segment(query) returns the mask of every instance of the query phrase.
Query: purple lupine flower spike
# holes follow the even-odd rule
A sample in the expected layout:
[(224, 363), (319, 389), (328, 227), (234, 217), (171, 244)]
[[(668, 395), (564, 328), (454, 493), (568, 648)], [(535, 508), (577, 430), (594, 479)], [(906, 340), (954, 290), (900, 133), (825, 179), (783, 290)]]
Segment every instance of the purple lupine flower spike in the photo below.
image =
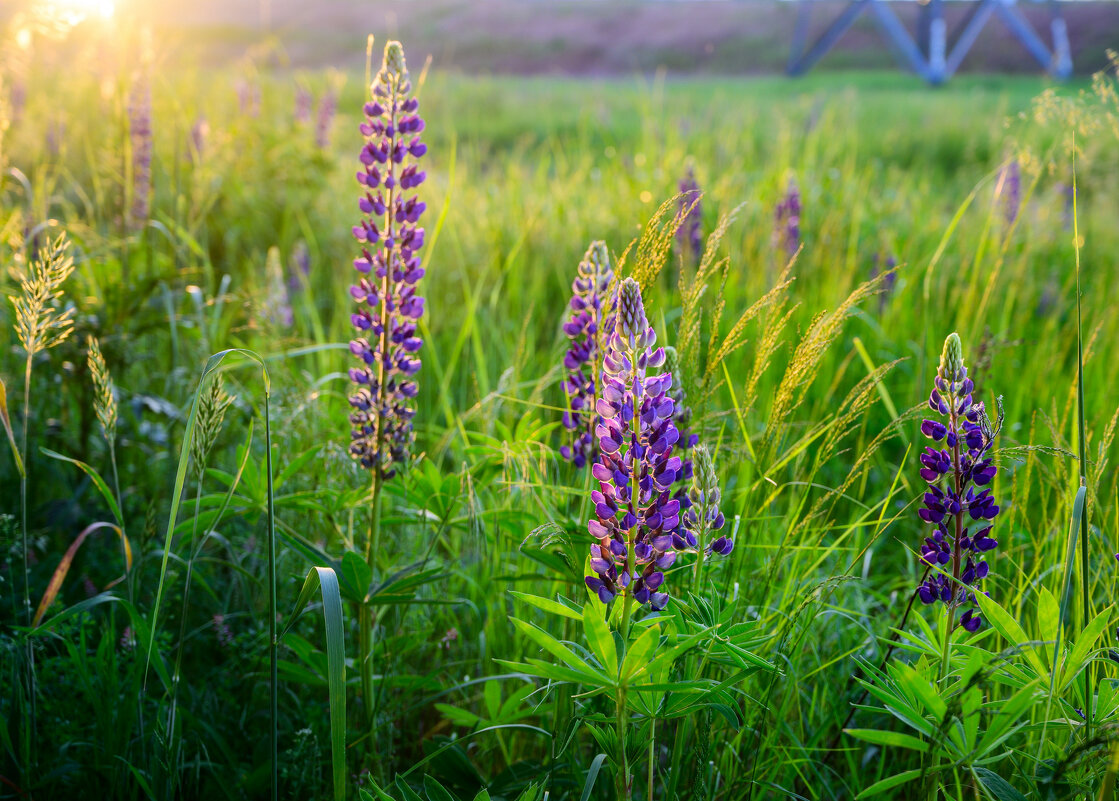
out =
[(189, 144), (187, 156), (190, 163), (194, 164), (202, 161), (210, 131), (209, 123), (205, 117), (199, 117), (191, 127)]
[(310, 121), (312, 108), (312, 94), (307, 86), (300, 84), (297, 88), (295, 93), (293, 117), (295, 122), (300, 125), (304, 125)]
[(976, 631), (980, 624), (979, 614), (974, 608), (976, 583), (988, 575), (989, 567), (983, 556), (997, 546), (997, 541), (991, 537), (992, 523), (999, 511), (989, 487), (997, 471), (988, 453), (1002, 423), (1001, 402), (996, 427), (990, 423), (982, 402), (972, 400), (973, 382), (968, 378), (959, 337), (953, 332), (946, 340), (933, 391), (928, 402), (936, 417), (922, 421), (921, 431), (939, 447), (928, 447), (921, 456), (921, 475), (929, 484), (919, 515), (924, 522), (934, 527), (932, 534), (926, 537), (921, 553), (925, 564), (941, 568), (944, 572), (932, 571), (916, 591), (924, 604), (945, 602), (952, 616), (958, 606), (968, 606), (958, 623), (969, 631)]
[(596, 542), (591, 547), (591, 575), (586, 577), (586, 584), (605, 604), (625, 593), (656, 612), (667, 606), (668, 594), (661, 589), (665, 570), (675, 561), (672, 533), (679, 524), (680, 502), (670, 497), (682, 462), (673, 452), (679, 436), (672, 422), (673, 400), (667, 395), (672, 379), (670, 373), (656, 373), (666, 360), (663, 348), (654, 349), (656, 335), (647, 320), (638, 283), (628, 277), (619, 289), (616, 320), (603, 357), (603, 388), (595, 406), (602, 420), (596, 428), (600, 454), (591, 471), (600, 484), (592, 493), (596, 517), (588, 522), (588, 530)]
[(1014, 223), (1020, 211), (1021, 199), (1021, 167), (1017, 158), (1012, 158), (1001, 170), (996, 190), (998, 196), (1001, 202), (1004, 219), (1007, 225)]
[(690, 167), (679, 185), (680, 198), (678, 214), (683, 218), (675, 236), (685, 254), (685, 262), (693, 265), (698, 263), (703, 252), (701, 193), (700, 188), (695, 178), (693, 169)]
[(132, 202), (128, 217), (132, 228), (139, 228), (146, 224), (150, 215), (150, 206), (152, 151), (152, 129), (150, 84), (146, 74), (141, 73), (132, 85), (128, 101), (129, 135), (131, 150), (132, 182)]
[(323, 96), (320, 101), (317, 114), (315, 139), (316, 145), (321, 151), (329, 148), (335, 114), (337, 109), (337, 93), (331, 88)]
[(779, 248), (790, 258), (794, 255), (800, 246), (800, 218), (802, 210), (800, 193), (795, 179), (790, 178), (787, 187), (786, 194), (775, 208), (775, 237)]
[(561, 454), (581, 469), (596, 459), (594, 432), (599, 420), (595, 408), (603, 343), (613, 326), (613, 301), (607, 297), (614, 276), (608, 249), (603, 241), (596, 241), (591, 244), (579, 265), (577, 275), (572, 285), (571, 316), (562, 328), (571, 341), (564, 358), (565, 379), (562, 385), (569, 405), (563, 416), (563, 426), (573, 434), (572, 444), (560, 447)]
[(360, 276), (349, 292), (360, 308), (350, 318), (360, 335), (349, 346), (359, 365), (350, 369), (350, 376), (359, 388), (350, 398), (352, 432), (351, 455), (367, 469), (376, 470), (383, 479), (391, 478), (407, 457), (414, 436), (412, 399), (418, 390), (414, 377), (422, 365), (418, 352), (423, 343), (417, 332), (417, 322), (424, 312), (424, 298), (417, 294), (417, 285), (424, 273), (418, 253), (424, 242), (424, 229), (417, 224), (427, 205), (410, 191), (422, 184), (426, 176), (417, 163), (427, 150), (419, 136), (424, 127), (408, 75), (401, 43), (391, 40), (385, 47), (383, 64), (371, 87), (372, 99), (364, 105), (366, 120), (359, 126), (367, 140), (360, 153), (361, 168), (356, 177), (364, 191), (357, 203), (364, 217), (352, 231), (360, 246), (360, 254), (353, 264)]
[[(891, 254), (884, 259), (884, 270), (885, 276), (881, 282), (878, 302), (880, 315), (884, 312), (892, 295), (895, 291), (898, 274), (894, 271), (897, 265), (897, 259)], [(878, 278), (881, 273), (879, 267), (881, 256), (876, 253), (873, 258), (873, 264), (869, 276), (871, 280)]]
[(733, 540), (726, 535), (710, 536), (722, 529), (726, 520), (719, 508), (721, 494), (712, 456), (705, 445), (697, 445), (694, 450), (695, 468), (688, 491), (689, 508), (683, 513), (681, 542), (676, 543), (677, 550), (693, 550), (702, 549), (705, 555), (716, 554), (723, 556), (729, 555), (733, 549)]

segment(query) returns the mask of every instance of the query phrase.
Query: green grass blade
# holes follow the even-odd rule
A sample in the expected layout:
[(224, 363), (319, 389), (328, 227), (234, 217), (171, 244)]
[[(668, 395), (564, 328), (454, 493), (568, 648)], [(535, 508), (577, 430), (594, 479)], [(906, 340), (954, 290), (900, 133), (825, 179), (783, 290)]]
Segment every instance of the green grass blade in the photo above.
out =
[(346, 709), (344, 630), (340, 589), (337, 576), (332, 568), (315, 566), (308, 572), (303, 587), (280, 637), (286, 635), (296, 622), (316, 591), (320, 591), (326, 633), (331, 751), (334, 793), (336, 801), (344, 799), (346, 786), (345, 757)]

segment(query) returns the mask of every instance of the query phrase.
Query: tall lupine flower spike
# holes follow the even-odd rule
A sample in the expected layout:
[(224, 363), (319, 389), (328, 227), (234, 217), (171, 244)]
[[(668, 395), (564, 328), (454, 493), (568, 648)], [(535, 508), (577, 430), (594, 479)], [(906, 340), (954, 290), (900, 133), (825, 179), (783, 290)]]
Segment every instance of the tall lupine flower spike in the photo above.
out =
[(631, 277), (620, 286), (615, 326), (603, 357), (603, 391), (596, 404), (602, 422), (595, 428), (601, 454), (591, 470), (600, 487), (591, 493), (596, 517), (588, 522), (588, 530), (596, 541), (591, 547), (591, 576), (586, 576), (586, 584), (605, 604), (622, 594), (634, 600), (658, 612), (668, 603), (668, 594), (660, 590), (664, 580), (663, 570), (675, 562), (672, 533), (679, 524), (680, 502), (671, 498), (672, 487), (681, 468), (681, 460), (672, 454), (679, 435), (672, 422), (673, 400), (666, 394), (673, 378), (667, 373), (649, 375), (665, 364), (664, 348), (654, 349), (656, 334), (647, 321), (639, 286)]
[(360, 153), (361, 168), (356, 179), (365, 190), (357, 202), (364, 218), (352, 230), (361, 250), (353, 265), (361, 276), (349, 291), (360, 308), (350, 318), (360, 335), (349, 346), (359, 365), (349, 372), (358, 389), (350, 398), (352, 432), (351, 455), (367, 469), (377, 470), (381, 478), (390, 478), (405, 460), (414, 436), (410, 402), (418, 390), (414, 377), (422, 365), (417, 354), (423, 343), (417, 335), (417, 322), (424, 312), (424, 299), (417, 294), (417, 284), (424, 273), (418, 253), (424, 242), (424, 229), (417, 224), (427, 204), (407, 192), (421, 185), (426, 176), (415, 163), (428, 150), (418, 136), (424, 127), (408, 75), (401, 43), (391, 40), (385, 47), (383, 63), (371, 87), (372, 99), (364, 105), (366, 119), (360, 128), (367, 140)]
[(722, 529), (726, 520), (719, 508), (721, 497), (718, 478), (710, 452), (705, 445), (697, 445), (693, 452), (695, 467), (688, 491), (689, 508), (684, 512), (680, 535), (674, 536), (674, 546), (678, 551), (689, 550), (702, 551), (706, 556), (715, 553), (726, 557), (733, 549), (733, 542), (729, 537), (721, 535), (713, 539), (709, 535)]
[(149, 80), (145, 73), (141, 73), (133, 84), (128, 101), (129, 133), (131, 148), (132, 182), (132, 203), (129, 215), (132, 227), (137, 228), (147, 224), (150, 214), (152, 147), (151, 93)]
[(679, 185), (680, 198), (678, 212), (682, 219), (680, 226), (677, 230), (676, 237), (685, 255), (685, 262), (693, 265), (699, 262), (703, 252), (701, 192), (694, 175), (694, 170), (690, 167)]
[[(964, 364), (960, 339), (954, 332), (946, 339), (935, 383), (928, 402), (934, 413), (947, 420), (927, 419), (921, 425), (922, 433), (936, 443), (945, 443), (944, 451), (929, 446), (920, 458), (922, 476), (929, 484), (919, 516), (935, 530), (925, 540), (921, 554), (925, 564), (941, 568), (945, 573), (932, 571), (916, 592), (924, 604), (945, 602), (952, 616), (958, 606), (968, 606), (958, 623), (969, 631), (976, 631), (980, 624), (979, 613), (973, 608), (976, 583), (988, 575), (989, 566), (983, 557), (997, 546), (997, 541), (991, 537), (992, 523), (999, 511), (988, 487), (997, 471), (988, 453), (1001, 427), (1003, 417), (1000, 403), (997, 424), (993, 427), (986, 414), (983, 403), (972, 400), (973, 383)], [(972, 533), (965, 523), (979, 529)]]
[(775, 236), (778, 245), (789, 258), (795, 254), (800, 245), (800, 235), (801, 197), (795, 179), (790, 178), (787, 187), (786, 194), (777, 205), (775, 211)]
[(572, 284), (571, 317), (562, 328), (571, 341), (564, 358), (564, 368), (568, 372), (562, 385), (569, 404), (563, 416), (563, 426), (574, 435), (572, 443), (561, 447), (561, 455), (581, 468), (594, 461), (596, 453), (594, 433), (598, 420), (595, 404), (603, 341), (613, 327), (614, 302), (606, 296), (614, 278), (608, 249), (603, 241), (594, 241), (590, 246), (578, 267), (577, 275)]

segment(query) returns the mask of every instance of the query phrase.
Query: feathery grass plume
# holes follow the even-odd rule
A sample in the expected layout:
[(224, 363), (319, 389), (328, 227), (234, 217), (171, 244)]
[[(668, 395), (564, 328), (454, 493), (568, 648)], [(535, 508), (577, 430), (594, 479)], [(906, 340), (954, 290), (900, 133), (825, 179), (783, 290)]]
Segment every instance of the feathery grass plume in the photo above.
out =
[[(29, 568), (30, 551), (28, 533), (28, 479), (26, 471), (31, 411), (32, 368), (37, 354), (62, 344), (73, 331), (74, 307), (61, 308), (62, 285), (75, 269), (68, 238), (64, 233), (46, 243), (26, 269), (17, 274), (20, 292), (17, 296), (8, 296), (15, 309), (15, 331), (26, 356), (24, 380), (23, 415), (19, 462), (24, 469), (20, 470), (21, 545), (26, 620), (29, 625), (32, 619)], [(28, 643), (27, 658), (29, 678), (34, 675), (34, 652)]]
[(95, 390), (94, 409), (106, 441), (112, 443), (115, 439), (118, 411), (113, 382), (97, 339), (90, 335), (87, 339), (87, 364), (94, 383)]
[(659, 590), (665, 578), (661, 570), (671, 566), (677, 556), (672, 549), (672, 534), (679, 522), (680, 501), (670, 498), (682, 461), (672, 453), (679, 436), (672, 422), (673, 402), (666, 394), (673, 378), (667, 373), (651, 375), (647, 372), (664, 366), (664, 348), (653, 349), (657, 336), (647, 320), (638, 283), (628, 277), (619, 289), (616, 323), (603, 358), (604, 387), (596, 405), (602, 422), (595, 428), (601, 454), (591, 470), (600, 487), (592, 493), (596, 517), (588, 522), (588, 530), (596, 541), (591, 547), (591, 568), (594, 574), (585, 578), (586, 584), (606, 604), (624, 592), (626, 600), (623, 626), (627, 625), (631, 600), (647, 605), (654, 611), (663, 609), (668, 601), (667, 593)]
[(697, 265), (703, 253), (701, 191), (694, 175), (694, 170), (690, 165), (679, 185), (678, 215), (682, 220), (676, 236), (684, 255), (685, 264)]
[[(921, 519), (935, 527), (932, 535), (926, 538), (921, 554), (925, 564), (949, 569), (952, 577), (933, 571), (918, 588), (918, 595), (923, 604), (946, 603), (955, 627), (954, 613), (959, 606), (974, 603), (975, 584), (988, 575), (989, 567), (983, 556), (998, 545), (991, 536), (992, 522), (999, 512), (989, 486), (997, 471), (988, 453), (999, 430), (990, 423), (982, 403), (972, 400), (973, 382), (968, 378), (959, 336), (953, 332), (946, 339), (933, 389), (927, 401), (931, 409), (946, 420), (926, 419), (921, 426), (921, 432), (935, 443), (945, 442), (946, 450), (927, 447), (921, 458), (921, 476), (929, 485), (919, 512)], [(968, 607), (958, 622), (968, 631), (976, 631), (981, 623), (978, 612)], [(980, 529), (973, 534), (965, 526), (965, 513)]]
[(776, 244), (785, 254), (787, 258), (791, 258), (796, 252), (800, 246), (800, 218), (802, 210), (800, 192), (795, 179), (790, 176), (784, 197), (777, 204), (774, 215), (775, 221), (775, 238)]
[(635, 263), (631, 273), (641, 288), (647, 288), (661, 271), (671, 256), (673, 241), (683, 221), (677, 213), (680, 195), (676, 195), (666, 200), (657, 210), (643, 228), (640, 238), (630, 243), (615, 268), (615, 273), (621, 275), (631, 252), (635, 255)]
[[(739, 315), (729, 330), (719, 338), (726, 304), (725, 289), (731, 275), (730, 259), (717, 257), (717, 249), (735, 217), (737, 209), (722, 217), (708, 238), (702, 258), (695, 272), (682, 271), (680, 282), (682, 311), (676, 339), (681, 362), (693, 366), (681, 378), (696, 419), (700, 424), (705, 419), (707, 403), (726, 380), (724, 365), (729, 357), (745, 344), (748, 324), (767, 310), (771, 310), (765, 336), (756, 349), (754, 380), (756, 384), (780, 342), (779, 335), (783, 324), (773, 330), (774, 321), (787, 321), (788, 315), (783, 315), (787, 292), (792, 283), (788, 267), (781, 272), (774, 287)], [(704, 342), (705, 317), (711, 335)], [(753, 402), (752, 396), (743, 408), (748, 408)]]
[(775, 393), (763, 439), (763, 449), (772, 454), (784, 439), (791, 424), (791, 415), (804, 402), (809, 388), (818, 374), (828, 349), (841, 332), (846, 321), (862, 301), (875, 294), (882, 279), (862, 283), (832, 312), (823, 311), (815, 315), (789, 359), (786, 368)]
[(133, 229), (143, 227), (150, 218), (152, 167), (152, 116), (150, 79), (146, 70), (141, 70), (133, 81), (128, 100), (129, 137), (131, 149), (132, 193), (129, 221)]
[(18, 276), (20, 294), (8, 297), (15, 309), (15, 328), (18, 339), (26, 354), (29, 365), (37, 353), (53, 348), (65, 341), (73, 330), (74, 307), (60, 308), (62, 296), (61, 286), (73, 272), (74, 264), (69, 242), (65, 234), (60, 234), (57, 238), (50, 240), (31, 262), (27, 270)]
[(372, 99), (364, 105), (366, 120), (360, 127), (367, 140), (361, 151), (357, 181), (365, 190), (358, 203), (363, 219), (352, 230), (362, 249), (353, 266), (362, 275), (349, 291), (360, 307), (350, 318), (361, 335), (350, 343), (350, 350), (360, 363), (349, 372), (358, 389), (350, 398), (352, 431), (351, 455), (367, 469), (376, 470), (381, 478), (391, 478), (406, 459), (414, 436), (410, 401), (419, 391), (413, 378), (422, 365), (417, 353), (424, 342), (417, 335), (417, 321), (424, 312), (424, 299), (417, 294), (417, 284), (425, 272), (417, 253), (424, 243), (424, 229), (417, 224), (427, 205), (415, 195), (407, 197), (406, 192), (419, 186), (427, 176), (416, 163), (428, 150), (418, 135), (424, 127), (412, 89), (401, 44), (393, 40), (386, 44), (383, 63), (371, 87)]
[(191, 458), (199, 480), (205, 469), (207, 459), (215, 444), (222, 428), (227, 411), (234, 401), (234, 397), (225, 391), (223, 377), (217, 373), (200, 394), (198, 414), (194, 436), (191, 443)]
[(612, 331), (616, 298), (610, 294), (614, 278), (609, 252), (604, 241), (593, 241), (579, 264), (572, 286), (571, 316), (562, 329), (572, 342), (564, 357), (563, 365), (567, 373), (562, 385), (567, 399), (567, 407), (562, 420), (564, 428), (572, 433), (572, 442), (559, 448), (562, 456), (582, 468), (596, 459), (594, 432), (599, 420), (595, 410), (604, 340)]

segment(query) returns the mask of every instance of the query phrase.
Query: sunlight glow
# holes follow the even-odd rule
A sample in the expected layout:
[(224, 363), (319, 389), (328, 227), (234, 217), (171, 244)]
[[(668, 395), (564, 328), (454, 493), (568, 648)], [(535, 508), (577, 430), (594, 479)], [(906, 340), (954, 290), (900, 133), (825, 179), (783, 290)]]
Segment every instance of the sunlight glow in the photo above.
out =
[(52, 17), (68, 25), (76, 25), (90, 18), (99, 18), (103, 20), (108, 20), (112, 18), (115, 10), (114, 0), (42, 0), (39, 4), (38, 13)]

